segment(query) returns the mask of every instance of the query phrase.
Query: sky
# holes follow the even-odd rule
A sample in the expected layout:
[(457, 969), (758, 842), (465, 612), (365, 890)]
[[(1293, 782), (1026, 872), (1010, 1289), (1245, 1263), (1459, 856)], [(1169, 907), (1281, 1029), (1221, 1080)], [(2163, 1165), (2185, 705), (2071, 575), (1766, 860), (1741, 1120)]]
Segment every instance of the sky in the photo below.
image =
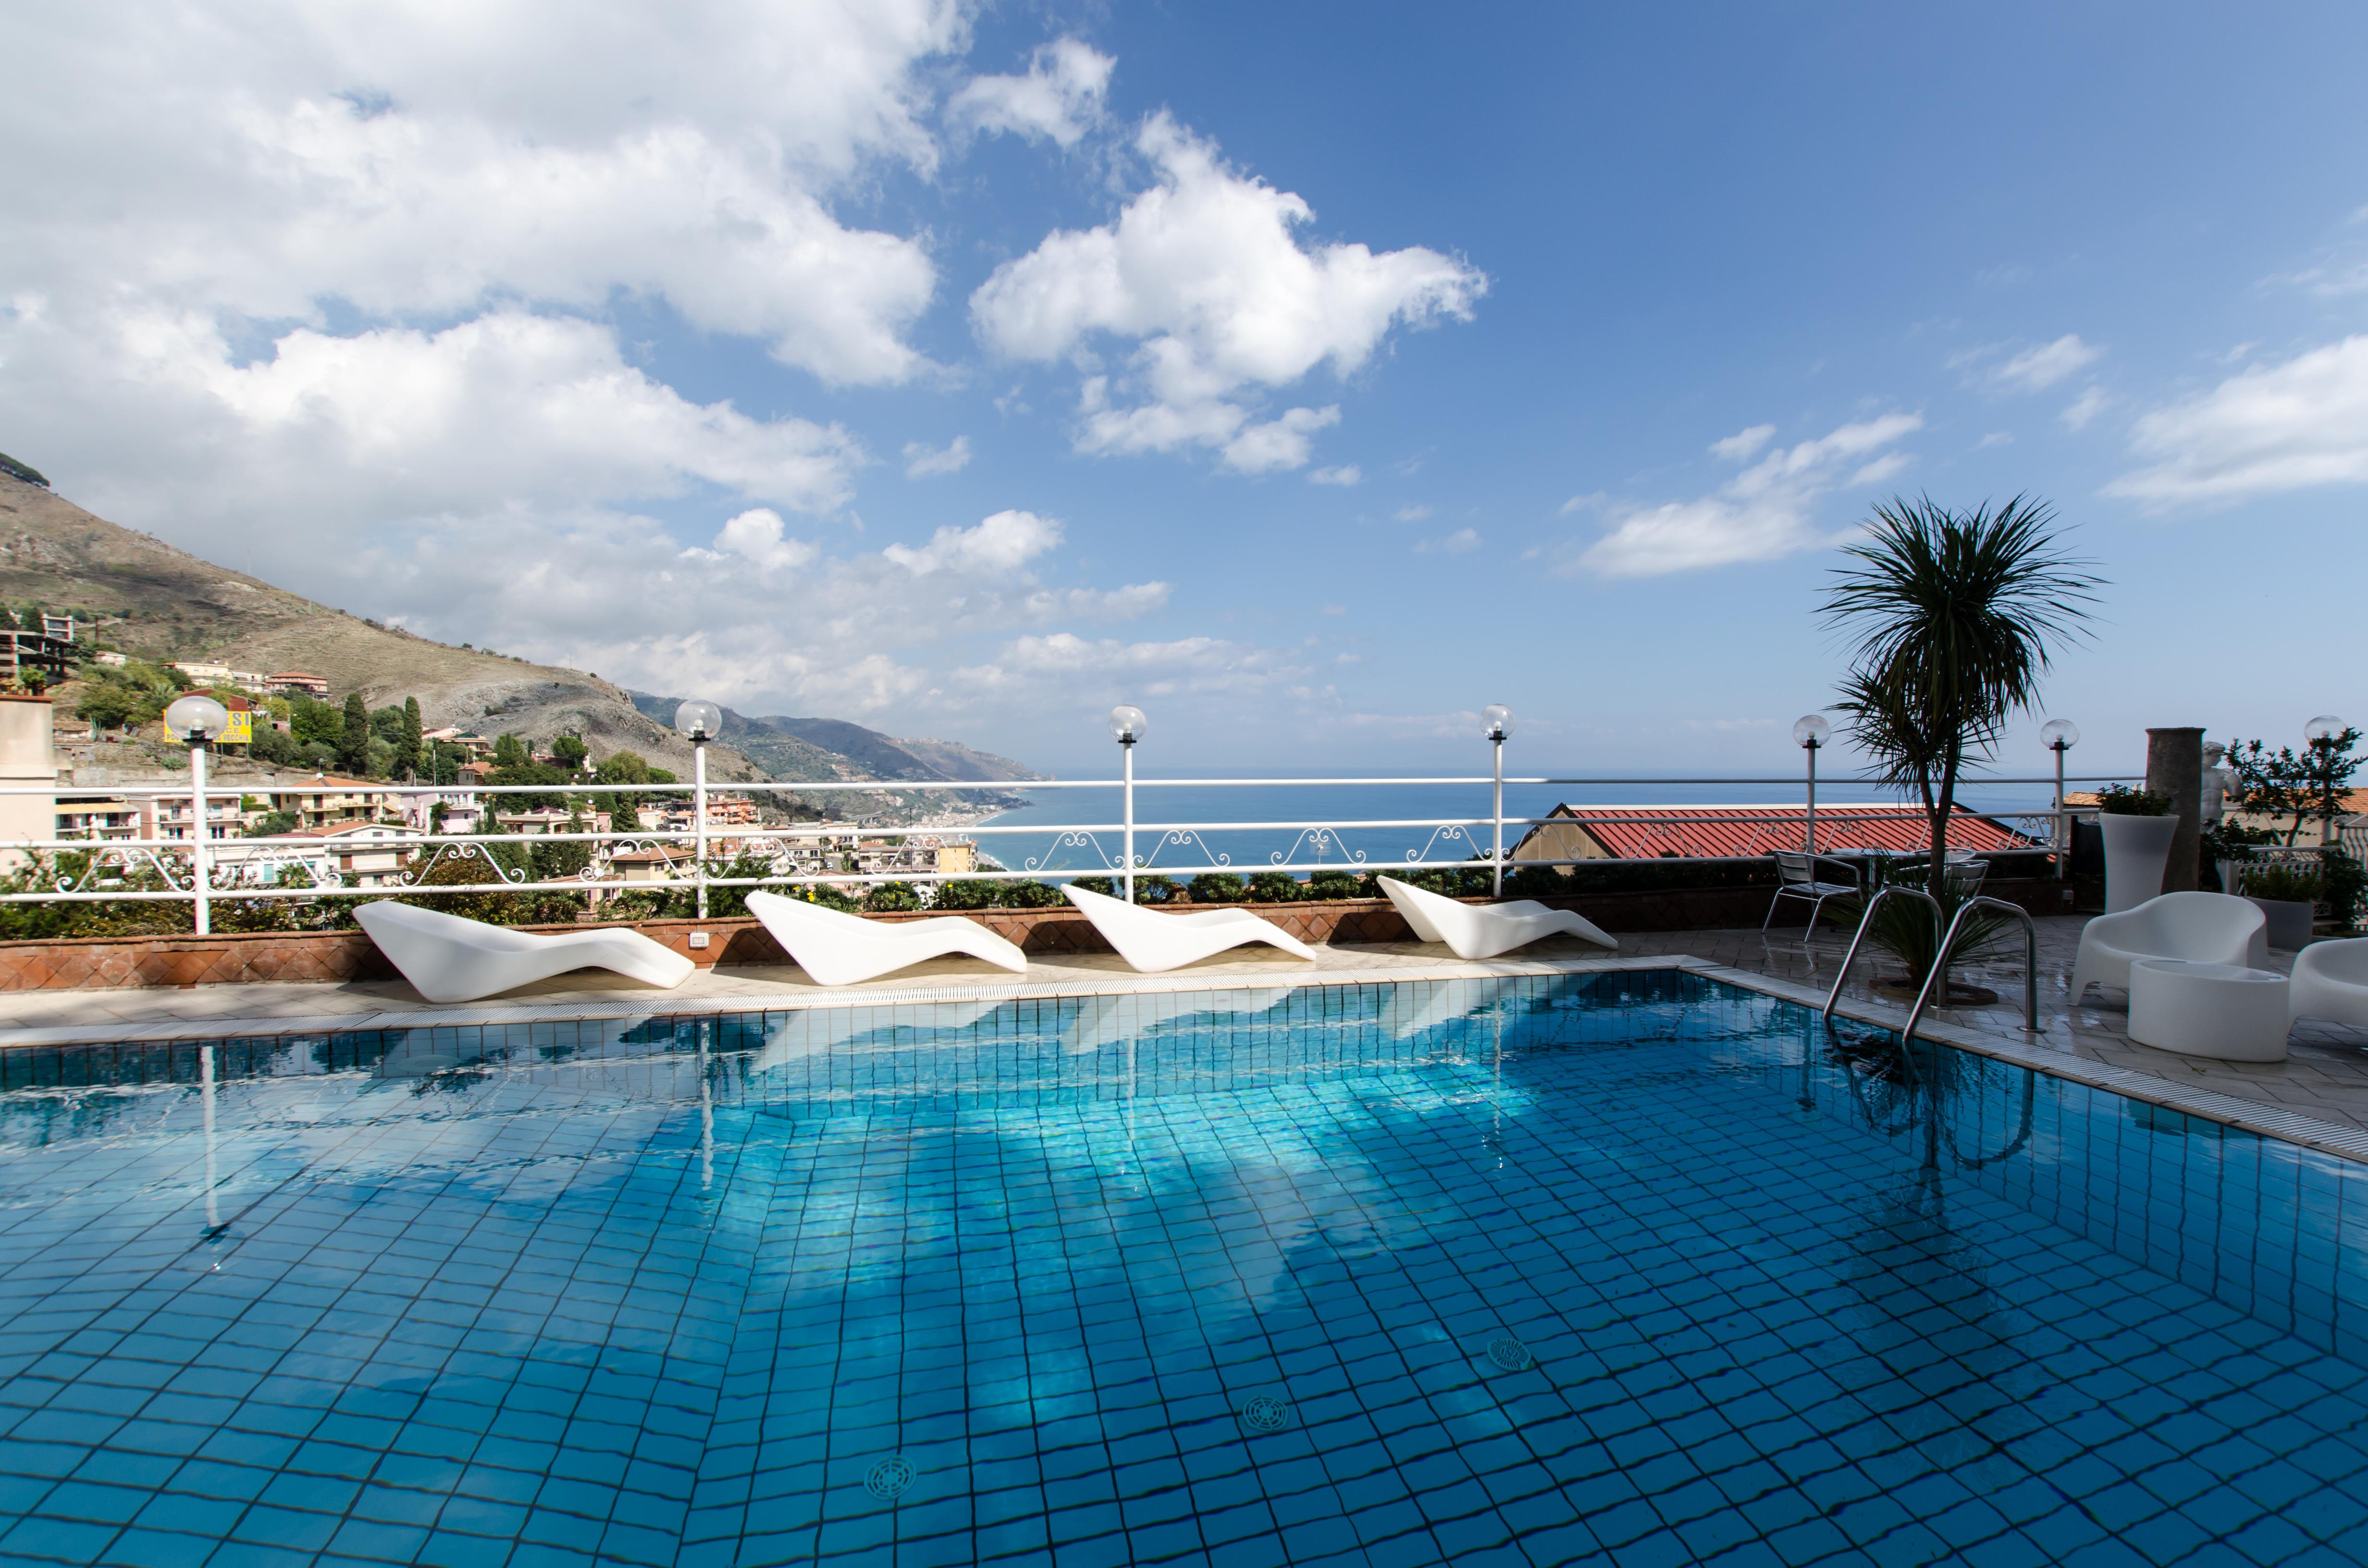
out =
[(2362, 715), (2358, 631), (2368, 444), (2368, 11), (2353, 6), (1577, 6), (961, 5), (925, 1), (117, 4), (17, 8), (0, 122), (12, 193), (0, 222), (0, 446), (97, 513), (359, 615), (592, 671), (639, 688), (959, 740), (1069, 774), (1108, 770), (1107, 709), (1132, 701), (1151, 715), (1140, 765), (1169, 773), (1486, 770), (1479, 708), (1511, 707), (1510, 772), (1788, 774), (1793, 719), (1831, 702), (1847, 648), (1816, 609), (1840, 546), (1893, 494), (1964, 506), (2035, 494), (2108, 581), (2089, 640), (2066, 649), (2000, 767), (2042, 772), (2041, 716), (2081, 725), (2074, 771), (2136, 766), (2149, 724), (2294, 742), (2313, 714)]

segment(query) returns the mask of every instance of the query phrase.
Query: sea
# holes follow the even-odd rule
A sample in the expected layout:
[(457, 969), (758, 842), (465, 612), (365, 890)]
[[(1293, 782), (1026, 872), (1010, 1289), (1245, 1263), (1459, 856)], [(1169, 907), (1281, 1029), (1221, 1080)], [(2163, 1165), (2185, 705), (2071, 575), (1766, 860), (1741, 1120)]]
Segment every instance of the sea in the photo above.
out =
[[(1137, 778), (1135, 852), (1150, 861), (1145, 870), (1190, 875), (1213, 867), (1244, 874), (1287, 864), (1304, 875), (1310, 867), (1337, 866), (1359, 870), (1407, 862), (1442, 863), (1467, 860), (1492, 844), (1490, 780), (1437, 784), (1338, 778), (1313, 783), (1257, 780), (1220, 785), (1202, 780)], [(1121, 865), (1121, 791), (1112, 785), (1027, 790), (1028, 803), (971, 828), (983, 852), (1008, 870), (1058, 875), (1110, 872)], [(1800, 805), (1802, 781), (1597, 779), (1567, 784), (1508, 784), (1504, 788), (1507, 818), (1544, 817), (1556, 805)], [(2011, 817), (2048, 810), (2052, 784), (1975, 782), (1961, 785), (1958, 799), (1973, 810)], [(1897, 792), (1855, 780), (1819, 780), (1819, 808), (1903, 800)], [(1504, 836), (1508, 850), (1529, 828), (1508, 821)]]

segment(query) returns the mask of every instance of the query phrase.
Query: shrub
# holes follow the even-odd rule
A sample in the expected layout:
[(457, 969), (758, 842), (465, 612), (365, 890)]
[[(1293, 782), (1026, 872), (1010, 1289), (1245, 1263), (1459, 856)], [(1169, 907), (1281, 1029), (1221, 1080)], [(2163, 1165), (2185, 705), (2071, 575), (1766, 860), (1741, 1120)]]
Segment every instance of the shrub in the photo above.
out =
[(1164, 904), (1177, 901), (1182, 891), (1173, 879), (1162, 874), (1136, 877), (1134, 892), (1135, 902), (1144, 904)]
[(1065, 903), (1056, 889), (1042, 881), (1026, 880), (1006, 883), (997, 903), (1000, 907), (1023, 909), (1047, 907)]
[(2240, 886), (2245, 893), (2255, 898), (2274, 902), (2316, 902), (2320, 894), (2323, 880), (2317, 869), (2271, 863), (2245, 867), (2241, 874)]
[(2172, 801), (2167, 794), (2112, 783), (2099, 792), (2099, 810), (2105, 814), (2159, 816), (2170, 814)]
[(1112, 878), (1100, 876), (1088, 876), (1071, 879), (1069, 884), (1083, 891), (1115, 897), (1118, 892), (1117, 884)]
[(1287, 873), (1280, 871), (1263, 871), (1253, 874), (1248, 880), (1247, 897), (1251, 903), (1269, 903), (1296, 901), (1303, 896), (1301, 884)]
[(924, 906), (917, 891), (908, 882), (890, 881), (874, 886), (864, 898), (863, 906), (866, 911), (877, 913), (899, 913), (918, 911)]
[(1508, 866), (1504, 881), (1504, 891), (1508, 895), (1527, 898), (1542, 898), (1565, 895), (1576, 891), (1574, 880), (1556, 867), (1531, 864)]
[(1241, 876), (1228, 872), (1212, 872), (1197, 875), (1190, 884), (1190, 897), (1194, 903), (1224, 903), (1244, 902), (1247, 897), (1247, 884)]
[(994, 907), (998, 886), (991, 881), (976, 879), (956, 879), (941, 883), (938, 892), (937, 907), (942, 910), (979, 910)]
[[(401, 896), (400, 902), (489, 924), (510, 924), (520, 918), (519, 896), (502, 892), (470, 892), (410, 893)], [(469, 884), (496, 882), (504, 880), (490, 853), (494, 846), (462, 845), (440, 849), (415, 885), (423, 888), (464, 887)]]
[(2363, 900), (2368, 900), (2368, 867), (2339, 846), (2330, 846), (2322, 850), (2322, 895), (2331, 918), (2348, 930), (2356, 927), (2360, 920)]
[(1362, 892), (1363, 879), (1357, 873), (1343, 869), (1322, 869), (1314, 873), (1307, 881), (1305, 896), (1312, 899), (1337, 900), (1367, 896)]

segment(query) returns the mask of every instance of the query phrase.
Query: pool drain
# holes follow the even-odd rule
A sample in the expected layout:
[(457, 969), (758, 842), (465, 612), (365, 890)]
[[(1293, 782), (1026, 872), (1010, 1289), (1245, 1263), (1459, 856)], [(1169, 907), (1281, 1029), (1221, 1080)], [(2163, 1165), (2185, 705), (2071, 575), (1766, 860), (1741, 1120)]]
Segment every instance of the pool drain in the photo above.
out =
[(908, 1488), (916, 1477), (916, 1471), (912, 1463), (899, 1454), (879, 1460), (867, 1473), (863, 1484), (868, 1492), (882, 1500), (894, 1500)]
[(1533, 1358), (1530, 1349), (1520, 1342), (1508, 1336), (1497, 1338), (1486, 1346), (1486, 1354), (1495, 1364), (1505, 1370), (1519, 1370), (1527, 1369), (1532, 1364)]
[(1256, 1431), (1269, 1432), (1279, 1430), (1288, 1422), (1291, 1407), (1271, 1395), (1259, 1395), (1251, 1399), (1241, 1407), (1240, 1415), (1245, 1424)]

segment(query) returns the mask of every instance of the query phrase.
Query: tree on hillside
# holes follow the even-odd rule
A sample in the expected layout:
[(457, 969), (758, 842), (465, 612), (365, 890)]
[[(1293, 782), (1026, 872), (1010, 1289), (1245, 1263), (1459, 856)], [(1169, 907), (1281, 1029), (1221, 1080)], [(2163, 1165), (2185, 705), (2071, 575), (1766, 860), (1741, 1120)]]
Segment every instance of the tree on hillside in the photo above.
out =
[(583, 740), (574, 734), (562, 734), (552, 742), (550, 754), (557, 764), (571, 772), (580, 769), (588, 756), (588, 747)]
[(369, 710), (361, 695), (356, 691), (346, 698), (343, 709), (338, 761), (340, 767), (353, 777), (366, 777), (369, 771), (370, 730)]
[(492, 759), (496, 768), (506, 770), (525, 767), (529, 761), (528, 749), (515, 734), (502, 733), (496, 737), (494, 746)]
[(416, 696), (404, 700), (401, 737), (395, 743), (394, 767), (399, 774), (407, 778), (415, 778), (421, 770), (423, 760), (423, 731), (421, 709)]

